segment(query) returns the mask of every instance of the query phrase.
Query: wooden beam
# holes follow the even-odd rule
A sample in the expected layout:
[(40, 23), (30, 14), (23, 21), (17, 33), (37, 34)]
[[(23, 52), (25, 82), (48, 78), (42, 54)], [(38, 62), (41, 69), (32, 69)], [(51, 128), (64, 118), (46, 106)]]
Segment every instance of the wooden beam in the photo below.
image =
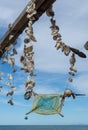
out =
[[(10, 30), (8, 29), (4, 36), (2, 38), (0, 42), (0, 57), (2, 57), (2, 56), (6, 50), (5, 51), (5, 47), (9, 46), (10, 44), (14, 44), (15, 41), (18, 37), (23, 31), (27, 26), (28, 22), (28, 20), (26, 16), (27, 16), (26, 9), (27, 6), (30, 5), (30, 2), (29, 2), (22, 12), (12, 25), (12, 28)], [(43, 13), (57, 0), (34, 0), (36, 5), (37, 14), (35, 16), (35, 21), (33, 22), (36, 22)], [(11, 39), (8, 38), (12, 35), (15, 36)]]

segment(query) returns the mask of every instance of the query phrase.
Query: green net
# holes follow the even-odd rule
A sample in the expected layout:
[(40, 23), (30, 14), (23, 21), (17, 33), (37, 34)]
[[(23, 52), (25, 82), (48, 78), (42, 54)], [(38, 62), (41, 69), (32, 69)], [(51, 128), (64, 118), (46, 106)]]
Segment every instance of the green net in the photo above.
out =
[(46, 115), (55, 114), (59, 114), (61, 112), (64, 101), (65, 100), (61, 100), (62, 95), (60, 94), (39, 94), (35, 99), (33, 103), (32, 108), (30, 111), (31, 112), (26, 113), (26, 115), (32, 112), (34, 112), (40, 114)]

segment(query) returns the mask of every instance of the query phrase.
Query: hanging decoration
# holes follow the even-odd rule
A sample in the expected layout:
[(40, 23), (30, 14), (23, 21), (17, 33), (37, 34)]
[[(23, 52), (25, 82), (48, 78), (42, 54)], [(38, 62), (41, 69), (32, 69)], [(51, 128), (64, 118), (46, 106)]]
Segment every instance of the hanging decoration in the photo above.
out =
[(32, 25), (34, 20), (35, 20), (34, 15), (37, 13), (35, 9), (35, 3), (33, 2), (31, 2), (31, 4), (27, 6), (27, 11), (26, 9), (27, 15), (27, 17), (29, 21), (28, 22), (28, 26), (26, 30), (25, 29), (26, 37), (24, 40), (24, 53), (22, 57), (21, 55), (20, 61), (23, 65), (24, 66), (20, 69), (23, 70), (24, 70), (24, 72), (28, 73), (27, 78), (27, 80), (25, 84), (25, 89), (26, 93), (24, 95), (24, 99), (29, 100), (31, 98), (33, 91), (33, 87), (35, 87), (35, 83), (34, 78), (35, 74), (34, 73), (34, 57), (33, 46), (32, 42), (36, 42), (36, 38), (35, 38)]
[[(45, 115), (58, 114), (63, 117), (62, 113), (61, 115), (62, 108), (64, 104), (65, 100), (66, 97), (70, 97), (72, 96), (74, 100), (76, 96), (86, 96), (83, 94), (76, 94), (70, 89), (65, 90), (63, 94), (37, 94), (33, 89), (35, 86), (35, 78), (36, 74), (34, 72), (35, 67), (34, 56), (34, 45), (33, 43), (37, 41), (35, 35), (34, 37), (33, 23), (35, 20), (35, 16), (37, 13), (35, 1), (31, 1), (29, 5), (28, 5), (26, 9), (26, 13), (28, 21), (28, 25), (26, 29), (25, 30), (26, 36), (24, 39), (24, 44), (23, 53), (21, 57), (20, 56), (20, 61), (22, 65), (21, 68), (21, 70), (25, 72), (26, 77), (25, 88), (24, 99), (27, 100), (28, 100), (33, 97), (34, 99), (34, 101), (32, 107), (30, 111), (26, 113), (26, 115), (30, 114), (32, 112)], [(77, 71), (76, 66), (75, 68), (76, 59), (76, 55), (77, 55), (83, 58), (86, 58), (86, 55), (82, 52), (77, 49), (71, 47), (66, 44), (62, 41), (62, 37), (59, 31), (59, 26), (56, 25), (56, 21), (54, 17), (55, 14), (51, 5), (46, 11), (47, 16), (50, 17), (50, 21), (51, 25), (50, 27), (52, 36), (54, 41), (56, 41), (55, 46), (56, 50), (60, 50), (59, 49), (65, 54), (63, 55), (69, 56), (71, 53), (70, 61), (69, 59), (70, 64), (69, 73), (70, 76), (68, 80), (70, 83), (73, 82), (73, 77)], [(6, 84), (10, 90), (6, 94), (7, 97), (11, 97), (10, 98), (7, 102), (8, 104), (13, 105), (14, 105), (13, 96), (15, 92), (16, 88), (14, 84), (14, 73), (17, 71), (15, 67), (15, 58), (14, 56), (18, 54), (16, 49), (12, 46), (14, 45), (15, 46), (17, 42), (15, 41), (13, 45), (11, 44), (9, 44), (9, 46), (5, 48), (6, 52), (2, 57), (2, 64), (8, 63), (10, 65), (11, 69), (8, 74), (7, 77), (8, 80), (7, 80)], [(0, 71), (0, 80), (3, 80), (3, 76), (2, 78), (3, 72)], [(84, 46), (87, 51), (88, 49), (88, 41)], [(9, 42), (14, 36), (14, 35), (10, 35), (9, 38)], [(10, 31), (12, 27), (12, 25), (10, 23), (8, 27)], [(0, 86), (0, 92), (3, 87), (4, 86)], [(23, 119), (27, 120), (28, 118), (27, 116)]]
[[(7, 64), (5, 63), (9, 64), (10, 68), (8, 69), (9, 73), (8, 72), (7, 79), (6, 86), (8, 86), (8, 92), (6, 94), (6, 96), (12, 97), (7, 101), (8, 104), (13, 105), (14, 105), (13, 98), (14, 92), (16, 89), (16, 87), (14, 85), (14, 73), (16, 72), (15, 65), (15, 60), (14, 56), (18, 54), (15, 48), (15, 46), (14, 48), (12, 44), (9, 45), (9, 46), (5, 48), (6, 52), (6, 54), (5, 52), (3, 56), (2, 57), (2, 64)], [(10, 37), (11, 39), (11, 36)]]

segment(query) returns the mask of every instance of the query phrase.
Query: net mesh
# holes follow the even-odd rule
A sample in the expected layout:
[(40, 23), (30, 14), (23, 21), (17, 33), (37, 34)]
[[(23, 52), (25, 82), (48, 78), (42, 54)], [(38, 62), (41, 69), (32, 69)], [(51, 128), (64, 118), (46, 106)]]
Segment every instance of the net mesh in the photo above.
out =
[(33, 103), (32, 108), (30, 111), (31, 112), (26, 113), (26, 115), (32, 112), (34, 112), (40, 114), (48, 115), (53, 114), (59, 114), (61, 111), (64, 101), (65, 100), (61, 100), (62, 95), (58, 94), (46, 94), (48, 95), (44, 94), (40, 94), (42, 95), (38, 95), (35, 99)]

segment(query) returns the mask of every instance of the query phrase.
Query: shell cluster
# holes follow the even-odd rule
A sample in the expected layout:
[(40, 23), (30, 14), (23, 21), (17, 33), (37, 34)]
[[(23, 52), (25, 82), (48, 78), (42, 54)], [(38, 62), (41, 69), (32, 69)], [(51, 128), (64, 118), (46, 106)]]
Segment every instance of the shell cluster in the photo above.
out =
[[(46, 10), (46, 13), (49, 18), (50, 16), (51, 27), (50, 25), (51, 33), (51, 34), (53, 38), (53, 40), (57, 41), (56, 42), (55, 46), (57, 50), (61, 49), (61, 50), (67, 57), (70, 53), (71, 51), (72, 53), (71, 57), (69, 61), (71, 66), (70, 69), (69, 75), (71, 76), (75, 76), (75, 72), (77, 72), (77, 69), (75, 67), (76, 58), (75, 57), (75, 53), (79, 55), (81, 57), (85, 57), (85, 55), (83, 53), (76, 49), (72, 48), (64, 43), (62, 40), (62, 37), (60, 33), (59, 32), (60, 28), (59, 30), (59, 26), (56, 25), (56, 20), (54, 18), (55, 13), (54, 12), (52, 6)], [(70, 82), (73, 82), (73, 79), (71, 77), (67, 80)]]
[(56, 42), (55, 46), (57, 50), (61, 49), (62, 53), (63, 51), (65, 55), (68, 56), (70, 52), (71, 51), (69, 46), (68, 46), (63, 42), (61, 37), (62, 37), (60, 33), (59, 32), (59, 28), (56, 24), (56, 20), (54, 18), (54, 14), (55, 14), (52, 8), (52, 5), (50, 8), (46, 10), (46, 12), (47, 16), (51, 17), (50, 20), (51, 24), (50, 28), (51, 30), (51, 34), (53, 38), (53, 40), (57, 41)]
[(31, 4), (27, 6), (26, 13), (27, 11), (28, 25), (26, 31), (25, 29), (26, 37), (24, 40), (24, 52), (20, 59), (21, 64), (22, 62), (23, 67), (20, 69), (25, 71), (24, 72), (28, 73), (27, 80), (25, 84), (25, 91), (26, 91), (24, 95), (24, 99), (28, 100), (29, 99), (30, 99), (33, 93), (33, 87), (35, 86), (34, 75), (35, 77), (34, 70), (34, 57), (33, 46), (32, 42), (36, 42), (37, 41), (34, 35), (33, 28), (33, 22), (35, 19), (34, 15), (37, 13), (35, 3), (33, 2), (31, 2)]
[[(15, 72), (17, 71), (15, 67), (15, 60), (14, 56), (18, 54), (16, 49), (14, 48), (12, 44), (9, 45), (9, 46), (5, 48), (6, 52), (5, 54), (4, 52), (4, 56), (3, 54), (1, 62), (3, 65), (7, 63), (8, 64), (10, 65), (11, 69), (8, 74), (7, 77), (7, 82), (4, 84), (9, 87), (7, 88), (12, 90), (9, 90), (6, 94), (6, 96), (11, 96), (11, 97), (7, 102), (9, 103), (7, 104), (14, 105), (13, 100), (14, 90), (15, 92), (16, 88), (14, 85), (14, 81), (13, 83), (14, 78), (13, 77)], [(4, 72), (0, 72), (0, 78), (3, 80), (3, 78), (1, 76), (3, 73)]]
[[(70, 66), (69, 70), (70, 68), (69, 75), (71, 76), (75, 76), (75, 74), (77, 71), (76, 67), (75, 66), (76, 61), (75, 54), (73, 52), (69, 61), (70, 62)], [(71, 77), (68, 79), (70, 83), (71, 81), (72, 83), (73, 79)]]

